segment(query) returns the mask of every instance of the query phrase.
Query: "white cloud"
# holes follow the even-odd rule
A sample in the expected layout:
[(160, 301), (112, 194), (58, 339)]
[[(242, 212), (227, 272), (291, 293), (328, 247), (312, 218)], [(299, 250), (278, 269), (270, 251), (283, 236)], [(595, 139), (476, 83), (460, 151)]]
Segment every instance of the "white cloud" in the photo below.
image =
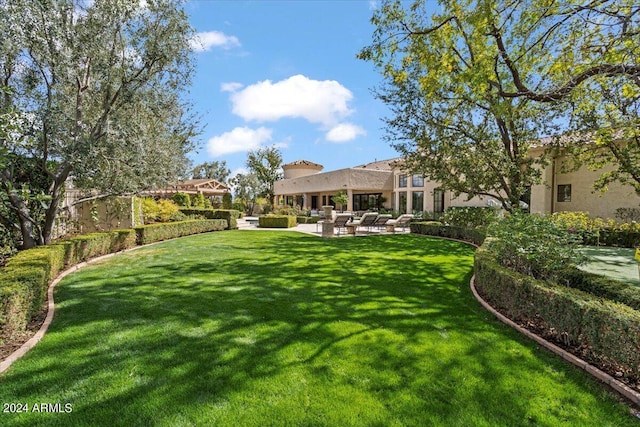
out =
[(254, 120), (260, 122), (278, 121), (283, 118), (302, 118), (313, 123), (320, 123), (327, 127), (336, 125), (340, 120), (354, 112), (347, 106), (353, 97), (352, 93), (338, 82), (333, 80), (318, 81), (310, 79), (302, 75), (296, 75), (287, 79), (274, 83), (269, 80), (262, 81), (235, 92), (231, 96), (233, 107), (232, 112), (248, 121)]
[(238, 38), (234, 36), (230, 36), (218, 31), (210, 31), (208, 32), (202, 32), (198, 33), (192, 38), (190, 43), (193, 50), (199, 52), (209, 51), (213, 47), (218, 47), (227, 50), (242, 46)]
[(246, 127), (237, 127), (230, 131), (218, 136), (215, 136), (208, 140), (207, 145), (207, 151), (211, 156), (216, 157), (226, 154), (254, 150), (260, 147), (263, 143), (271, 141), (272, 137), (272, 130), (267, 128), (261, 127), (257, 129), (253, 129)]
[(243, 84), (236, 82), (227, 82), (221, 84), (220, 88), (222, 92), (235, 92), (244, 86), (243, 85)]
[(366, 131), (361, 127), (354, 124), (348, 123), (342, 123), (333, 127), (326, 135), (326, 139), (331, 142), (343, 142), (350, 141), (356, 138), (361, 135), (366, 135)]

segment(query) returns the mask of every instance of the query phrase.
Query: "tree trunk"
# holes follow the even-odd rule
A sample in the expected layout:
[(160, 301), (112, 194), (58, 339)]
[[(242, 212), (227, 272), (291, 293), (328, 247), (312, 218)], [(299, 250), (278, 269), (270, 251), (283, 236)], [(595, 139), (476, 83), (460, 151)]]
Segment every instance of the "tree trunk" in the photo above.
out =
[(22, 198), (17, 194), (13, 192), (9, 192), (8, 194), (11, 204), (15, 209), (18, 215), (23, 242), (23, 249), (29, 249), (37, 246), (38, 242), (34, 237), (34, 225), (30, 215), (29, 208)]
[(49, 206), (45, 214), (45, 221), (43, 231), (43, 242), (46, 246), (51, 243), (54, 224), (58, 214), (60, 203), (64, 193), (64, 184), (70, 172), (70, 167), (67, 165), (62, 165), (55, 177), (50, 189), (50, 194), (52, 198)]

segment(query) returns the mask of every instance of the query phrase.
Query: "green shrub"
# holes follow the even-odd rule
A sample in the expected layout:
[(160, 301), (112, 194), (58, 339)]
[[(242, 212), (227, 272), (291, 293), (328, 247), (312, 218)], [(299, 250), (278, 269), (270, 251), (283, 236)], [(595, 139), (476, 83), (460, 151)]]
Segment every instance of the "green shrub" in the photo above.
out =
[(296, 226), (296, 217), (291, 215), (267, 215), (259, 217), (259, 227), (266, 228), (290, 228)]
[(144, 197), (146, 198), (142, 198), (141, 205), (142, 203), (142, 214), (144, 223), (147, 224), (153, 223), (157, 221), (159, 217), (159, 208), (157, 202), (153, 198), (149, 197)]
[(179, 206), (173, 202), (167, 199), (160, 199), (157, 203), (158, 209), (157, 220), (161, 222), (170, 222), (179, 212)]
[(192, 220), (177, 222), (158, 224), (153, 224), (135, 228), (137, 236), (136, 242), (141, 245), (169, 239), (195, 234), (207, 232), (224, 230), (228, 224), (225, 220), (215, 219), (211, 220), (205, 219), (203, 220)]
[(237, 229), (237, 220), (240, 216), (241, 212), (234, 209), (226, 210), (228, 209), (183, 209), (185, 208), (179, 210), (184, 214), (189, 217), (195, 217), (205, 219), (223, 219), (227, 221), (227, 225), (226, 229)]
[(519, 273), (501, 266), (493, 255), (483, 246), (475, 252), (475, 277), (477, 290), (491, 305), (513, 320), (525, 324), (530, 322), (544, 329), (551, 338), (584, 351), (581, 356), (594, 362), (609, 365), (613, 362), (621, 368), (625, 375), (636, 378), (640, 376), (640, 313), (627, 306), (597, 297), (577, 289), (550, 284)]
[(582, 239), (582, 243), (586, 245), (598, 245), (628, 247), (634, 247), (640, 245), (640, 224), (635, 222), (618, 222), (612, 219), (593, 218), (586, 212), (556, 212), (551, 217), (553, 222), (560, 226), (577, 235)]
[(490, 225), (499, 220), (499, 209), (488, 207), (449, 207), (444, 213), (441, 219), (441, 221), (448, 225), (474, 229), (485, 229)]
[(448, 226), (436, 221), (425, 221), (421, 222), (410, 222), (410, 229), (412, 233), (432, 236), (450, 238), (470, 242), (480, 246), (487, 235), (481, 230), (471, 229), (463, 227)]
[(558, 279), (558, 283), (563, 285), (582, 290), (595, 296), (624, 304), (636, 310), (640, 311), (640, 287), (630, 285), (624, 282), (584, 271), (574, 268), (570, 268), (563, 271)]
[(314, 217), (308, 216), (297, 216), (296, 219), (298, 224), (315, 224), (320, 220), (320, 216), (312, 216)]
[(232, 197), (231, 193), (224, 193), (222, 197), (222, 208), (226, 210), (228, 210), (232, 209)]
[(491, 237), (487, 245), (502, 265), (524, 274), (540, 279), (555, 280), (562, 270), (573, 264), (579, 265), (585, 259), (576, 249), (581, 240), (578, 236), (569, 232), (566, 228), (558, 225), (549, 218), (541, 215), (522, 213), (513, 213), (500, 221), (490, 226), (487, 234)]
[(173, 195), (172, 199), (174, 203), (181, 207), (185, 207), (187, 208), (191, 207), (191, 198), (188, 194), (179, 192)]

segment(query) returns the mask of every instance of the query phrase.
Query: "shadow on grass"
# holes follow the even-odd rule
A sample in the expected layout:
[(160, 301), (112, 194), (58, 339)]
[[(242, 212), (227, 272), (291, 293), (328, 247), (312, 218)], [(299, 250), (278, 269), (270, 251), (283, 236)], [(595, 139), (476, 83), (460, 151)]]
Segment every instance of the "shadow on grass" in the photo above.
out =
[[(472, 273), (472, 248), (459, 243), (407, 235), (325, 240), (286, 232), (226, 232), (169, 242), (122, 255), (69, 276), (58, 286), (56, 318), (45, 339), (1, 379), (0, 392), (3, 401), (72, 402), (74, 410), (69, 414), (25, 414), (11, 418), (14, 425), (33, 425), (34, 421), (65, 425), (133, 425), (199, 423), (258, 425), (280, 420), (274, 424), (353, 425), (423, 424), (512, 425), (519, 423), (546, 423), (540, 412), (531, 411), (532, 402), (556, 399), (558, 416), (541, 411), (553, 420), (568, 416), (578, 401), (573, 386), (598, 393), (599, 388), (549, 355), (540, 355), (533, 345), (523, 345), (513, 332), (496, 324), (472, 297), (467, 287)], [(590, 409), (594, 415), (611, 409), (595, 398)], [(572, 387), (549, 392), (557, 380)], [(543, 379), (539, 369), (552, 372)]]

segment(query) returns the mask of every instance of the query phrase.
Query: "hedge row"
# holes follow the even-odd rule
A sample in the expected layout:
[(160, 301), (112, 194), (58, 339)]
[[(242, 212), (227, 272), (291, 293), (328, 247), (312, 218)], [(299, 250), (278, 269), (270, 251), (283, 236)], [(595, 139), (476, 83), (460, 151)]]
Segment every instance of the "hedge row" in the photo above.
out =
[(268, 215), (264, 216), (259, 216), (259, 227), (264, 228), (289, 228), (294, 227), (297, 225), (295, 216), (285, 215)]
[(0, 271), (0, 344), (24, 333), (29, 320), (39, 313), (46, 300), (46, 292), (50, 282), (64, 269), (89, 259), (134, 247), (138, 244), (143, 244), (202, 232), (222, 230), (227, 226), (227, 221), (219, 220), (199, 220), (143, 226), (132, 229), (90, 234), (76, 237), (49, 245), (19, 252), (7, 262), (6, 266)]
[(551, 285), (514, 272), (499, 265), (486, 248), (481, 247), (475, 253), (475, 277), (477, 290), (491, 305), (516, 322), (533, 322), (542, 326), (555, 340), (583, 350), (582, 356), (605, 366), (613, 364), (619, 368), (626, 377), (640, 378), (640, 312), (626, 305), (603, 299), (577, 289), (559, 285)]
[(632, 286), (627, 283), (588, 272), (575, 268), (570, 268), (563, 272), (560, 278), (561, 284), (587, 292), (595, 296), (624, 304), (636, 310), (640, 311), (640, 287)]
[(138, 245), (142, 245), (160, 241), (199, 233), (225, 230), (228, 224), (226, 220), (218, 219), (204, 219), (202, 220), (190, 220), (177, 222), (153, 224), (135, 228), (136, 236), (136, 241)]
[(411, 222), (410, 227), (411, 233), (420, 234), (439, 237), (443, 237), (465, 241), (480, 245), (482, 244), (486, 236), (484, 232), (478, 230), (455, 226), (448, 226), (436, 221), (421, 221), (417, 222)]
[(237, 220), (240, 216), (241, 212), (236, 210), (220, 209), (210, 209), (188, 208), (183, 208), (181, 207), (179, 211), (188, 216), (197, 216), (201, 217), (205, 219), (223, 219), (227, 221), (226, 229), (238, 229)]
[(316, 224), (320, 220), (320, 216), (297, 216), (296, 219), (298, 224)]

